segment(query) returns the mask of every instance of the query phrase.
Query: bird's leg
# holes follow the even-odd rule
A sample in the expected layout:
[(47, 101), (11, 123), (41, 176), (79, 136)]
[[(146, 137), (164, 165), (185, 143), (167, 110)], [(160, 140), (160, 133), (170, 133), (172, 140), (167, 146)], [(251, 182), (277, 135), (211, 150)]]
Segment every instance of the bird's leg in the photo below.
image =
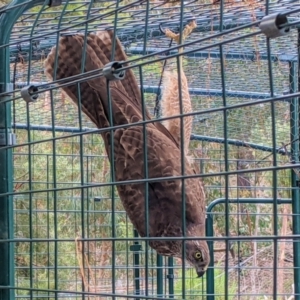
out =
[[(197, 21), (193, 20), (191, 22), (186, 25), (182, 33), (182, 43), (188, 37), (197, 26), (196, 22)], [(175, 33), (169, 29), (165, 29), (164, 34), (165, 32), (165, 36), (170, 38), (174, 40), (178, 45), (180, 42), (180, 33)]]
[[(185, 40), (192, 32), (197, 26), (197, 24), (195, 20), (193, 20), (187, 24), (183, 30), (182, 35), (182, 44)], [(179, 45), (180, 43), (180, 33), (175, 33), (169, 29), (165, 29), (164, 33), (166, 37), (168, 37), (172, 39)], [(179, 60), (181, 68), (182, 66), (182, 56), (180, 54)], [(181, 47), (178, 49), (178, 53), (182, 53), (183, 49), (183, 47)]]

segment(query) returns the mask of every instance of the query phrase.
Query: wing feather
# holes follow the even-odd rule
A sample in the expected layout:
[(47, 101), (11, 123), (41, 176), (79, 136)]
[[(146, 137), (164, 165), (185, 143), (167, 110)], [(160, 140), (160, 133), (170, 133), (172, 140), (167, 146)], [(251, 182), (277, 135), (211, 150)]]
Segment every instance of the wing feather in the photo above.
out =
[[(182, 179), (161, 180), (162, 177), (181, 176), (181, 165), (178, 159), (180, 156), (180, 150), (155, 128), (147, 128), (147, 134), (148, 178), (159, 180), (149, 182), (150, 189), (149, 200), (150, 217), (148, 218), (155, 220), (160, 218), (160, 213), (167, 223), (169, 218), (175, 218), (182, 220)], [(117, 172), (117, 180), (126, 180), (141, 179), (145, 178), (144, 163), (143, 156), (144, 158), (143, 128), (140, 126), (126, 129), (118, 130), (115, 136), (115, 143), (119, 145), (115, 153), (116, 160), (115, 165)], [(195, 178), (184, 179), (185, 188), (186, 222), (193, 223), (203, 226), (203, 235), (204, 233), (205, 209), (204, 204), (204, 196), (199, 179)], [(137, 227), (141, 230), (140, 234), (145, 235), (145, 230), (144, 219), (136, 214), (145, 215), (145, 201), (140, 201), (145, 198), (145, 184), (127, 184), (119, 187), (120, 197), (126, 199), (130, 219), (135, 222), (140, 221)], [(193, 171), (186, 163), (185, 175), (194, 175)], [(151, 224), (152, 235), (157, 234), (157, 229), (155, 224)], [(132, 206), (136, 208), (131, 210)]]

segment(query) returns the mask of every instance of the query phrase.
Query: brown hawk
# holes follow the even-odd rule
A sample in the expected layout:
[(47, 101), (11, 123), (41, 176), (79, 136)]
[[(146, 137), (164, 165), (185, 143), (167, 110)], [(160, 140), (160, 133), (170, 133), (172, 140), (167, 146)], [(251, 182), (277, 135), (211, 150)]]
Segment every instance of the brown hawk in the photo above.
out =
[[(149, 245), (162, 255), (182, 258), (183, 241), (179, 238), (184, 236), (182, 220), (185, 219), (186, 227), (185, 235), (189, 238), (205, 237), (205, 197), (201, 181), (197, 178), (188, 178), (183, 180), (174, 178), (182, 176), (180, 149), (176, 140), (168, 130), (158, 121), (146, 123), (146, 145), (144, 145), (144, 126), (137, 123), (143, 121), (142, 105), (140, 91), (132, 70), (127, 70), (123, 80), (109, 82), (110, 95), (112, 100), (109, 104), (106, 78), (102, 76), (90, 79), (80, 83), (80, 90), (77, 83), (60, 87), (78, 106), (79, 98), (81, 102), (81, 109), (98, 128), (130, 124), (130, 126), (114, 129), (113, 134), (114, 152), (111, 158), (111, 130), (101, 133), (110, 162), (114, 161), (116, 181), (127, 181), (140, 180), (140, 182), (117, 185), (119, 195), (125, 209), (131, 221), (141, 237), (146, 237), (147, 233), (145, 221), (145, 181), (145, 166), (146, 162), (149, 181), (148, 186), (148, 231), (150, 239)], [(51, 50), (45, 62), (45, 72), (52, 81), (55, 74), (56, 80), (63, 79), (67, 83), (68, 77), (81, 74), (81, 64), (84, 46), (86, 38), (86, 53), (84, 71), (88, 72), (102, 69), (111, 59), (113, 31), (106, 31), (95, 34), (62, 36), (58, 45)], [(199, 277), (205, 273), (210, 260), (208, 247), (205, 240), (190, 239), (185, 242), (185, 259), (194, 266)], [(126, 56), (118, 39), (115, 44), (115, 61), (126, 61)], [(188, 176), (196, 174), (185, 160), (184, 175)], [(164, 240), (159, 237), (179, 237), (175, 240)], [(185, 200), (185, 215), (183, 215), (182, 199)], [(145, 114), (147, 120), (152, 120), (147, 110)], [(147, 162), (144, 161), (144, 150), (146, 146)], [(112, 109), (112, 119), (109, 118), (110, 104)], [(55, 62), (56, 48), (58, 56), (57, 65)], [(168, 176), (167, 180), (161, 179)]]

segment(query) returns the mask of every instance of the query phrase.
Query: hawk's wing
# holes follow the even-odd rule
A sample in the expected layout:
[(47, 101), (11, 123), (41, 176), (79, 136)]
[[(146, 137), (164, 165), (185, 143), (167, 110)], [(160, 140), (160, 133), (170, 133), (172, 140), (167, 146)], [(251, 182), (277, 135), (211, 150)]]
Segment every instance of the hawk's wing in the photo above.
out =
[[(109, 127), (110, 123), (117, 125), (132, 124), (143, 120), (139, 89), (132, 71), (127, 71), (124, 80), (110, 82), (110, 91), (112, 102), (113, 120), (109, 121), (109, 106), (107, 86), (107, 80), (103, 77), (95, 77), (80, 83), (80, 89), (77, 88), (77, 83), (62, 87), (62, 88), (78, 106), (80, 98), (82, 111), (100, 128)], [(146, 132), (148, 168), (148, 178), (155, 178), (181, 176), (181, 157), (179, 148), (173, 137), (163, 125), (158, 122), (151, 122), (146, 125)], [(117, 181), (145, 179), (143, 125), (134, 125), (130, 127), (114, 130), (114, 142), (116, 177)], [(151, 234), (156, 235), (160, 227), (166, 226), (171, 219), (182, 220), (182, 180), (171, 179), (167, 181), (159, 180), (149, 183), (149, 213)], [(65, 36), (60, 39), (58, 47), (58, 69), (54, 72), (56, 48), (53, 48), (45, 63), (46, 74), (51, 78), (64, 79), (71, 81), (68, 77), (81, 74), (82, 50), (85, 44), (84, 36), (80, 35)], [(145, 234), (145, 224), (143, 215), (145, 211), (145, 183), (139, 184), (125, 184), (118, 187), (119, 193), (127, 213), (141, 235)], [(90, 35), (86, 37), (86, 51), (84, 71), (88, 72), (102, 69), (110, 60), (112, 32), (103, 32), (96, 35)], [(185, 179), (186, 221), (197, 224), (202, 224), (204, 233), (204, 194), (198, 179)], [(126, 57), (119, 41), (117, 39), (115, 53), (115, 61), (121, 61)], [(110, 131), (102, 133), (108, 155), (110, 155)], [(191, 168), (185, 163), (185, 175), (194, 175)], [(150, 120), (149, 113), (145, 116)]]
[[(160, 180), (150, 181), (148, 188), (149, 214), (149, 233), (153, 236), (161, 236), (165, 226), (177, 219), (179, 228), (181, 227), (182, 213), (183, 209), (182, 202), (183, 188), (181, 179), (173, 179), (172, 177), (181, 177), (180, 150), (177, 148), (161, 133), (154, 128), (149, 128), (146, 133), (147, 135), (147, 163), (148, 174), (145, 173), (144, 162), (144, 153), (143, 128), (140, 126), (131, 128), (124, 130), (118, 130), (115, 136), (117, 147), (115, 147), (115, 167), (118, 171), (116, 174), (116, 180), (127, 180), (149, 178), (156, 178), (171, 177), (168, 180)], [(141, 202), (141, 199), (146, 199), (145, 190), (145, 183), (141, 183), (137, 184), (125, 184), (118, 187), (119, 192), (126, 200), (124, 205), (129, 216), (141, 235), (145, 235), (144, 227), (145, 223), (145, 200)], [(186, 218), (187, 225), (192, 223), (202, 227), (204, 236), (205, 232), (204, 224), (205, 220), (204, 192), (201, 183), (198, 178), (184, 179)], [(186, 162), (185, 175), (191, 175), (195, 174)]]
[[(51, 80), (56, 79), (65, 79), (70, 82), (67, 78), (73, 76), (82, 74), (81, 70), (82, 54), (83, 47), (86, 46), (86, 58), (84, 72), (100, 70), (110, 62), (113, 32), (111, 31), (104, 31), (97, 34), (98, 35), (91, 34), (86, 37), (86, 45), (84, 41), (85, 37), (79, 34), (78, 35), (64, 36), (60, 38), (58, 49), (53, 47), (45, 62), (45, 73)], [(99, 77), (86, 81), (80, 82), (80, 93), (85, 96), (81, 98), (81, 107), (83, 111), (95, 124), (99, 128), (107, 127), (109, 126), (102, 117), (103, 113), (108, 115), (108, 105), (106, 79), (103, 77)], [(120, 110), (126, 110), (128, 105), (135, 108), (138, 120), (135, 121), (142, 121), (142, 108), (140, 90), (138, 86), (132, 70), (130, 69), (126, 71), (126, 77), (121, 81), (110, 82), (111, 91), (115, 90), (117, 94), (122, 95), (127, 101), (117, 101), (120, 98), (113, 98), (117, 102), (112, 109), (117, 109), (113, 112), (119, 117)], [(77, 84), (64, 86), (63, 91), (78, 105), (79, 98)], [(122, 61), (126, 60), (126, 55), (122, 48), (120, 41), (116, 38), (115, 61)], [(178, 146), (177, 142), (169, 131), (159, 122), (153, 122), (154, 126)], [(124, 123), (122, 119), (115, 118), (112, 125), (119, 125)], [(58, 52), (58, 61), (56, 73), (54, 71), (56, 51)], [(151, 120), (149, 112), (145, 109), (146, 120)], [(96, 99), (100, 96), (99, 100), (88, 101), (91, 99)], [(127, 116), (133, 114), (126, 112)]]

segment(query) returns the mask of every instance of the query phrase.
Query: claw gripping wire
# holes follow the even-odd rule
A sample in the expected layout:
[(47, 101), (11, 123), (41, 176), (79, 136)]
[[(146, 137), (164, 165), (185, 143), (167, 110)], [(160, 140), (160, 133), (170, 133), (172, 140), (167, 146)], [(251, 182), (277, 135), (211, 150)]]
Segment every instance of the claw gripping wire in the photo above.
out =
[(21, 95), (22, 97), (27, 103), (34, 102), (37, 100), (38, 96), (37, 91), (38, 93), (38, 87), (37, 87), (33, 85), (29, 85), (21, 89)]
[(274, 38), (288, 34), (290, 30), (290, 26), (287, 26), (288, 22), (288, 20), (286, 16), (282, 14), (278, 13), (274, 13), (276, 14), (271, 14), (264, 17), (261, 22), (259, 26), (262, 32), (263, 33), (269, 38)]
[(122, 80), (125, 76), (125, 71), (123, 70), (119, 71), (117, 70), (122, 68), (122, 63), (124, 62), (120, 62), (114, 61), (116, 62), (111, 62), (104, 66), (103, 70), (103, 74), (108, 80), (113, 81), (118, 80)]

